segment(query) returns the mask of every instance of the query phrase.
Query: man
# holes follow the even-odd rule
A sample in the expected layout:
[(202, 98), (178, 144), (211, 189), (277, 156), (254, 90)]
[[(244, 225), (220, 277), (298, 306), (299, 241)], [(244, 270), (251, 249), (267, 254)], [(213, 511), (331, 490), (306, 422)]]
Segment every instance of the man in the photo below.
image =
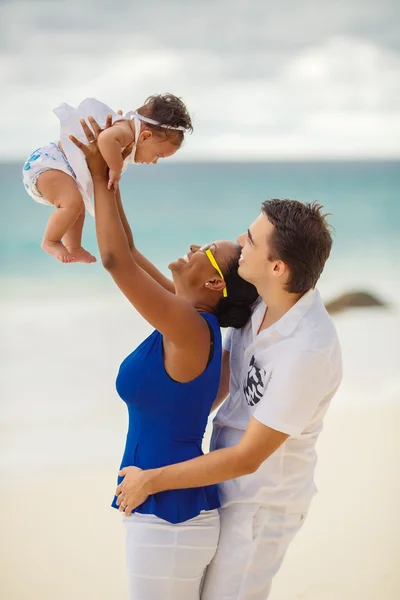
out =
[(119, 504), (128, 514), (150, 494), (172, 489), (196, 487), (219, 483), (221, 506), (221, 532), (218, 550), (207, 572), (202, 593), (202, 600), (265, 600), (269, 594), (273, 577), (279, 569), (289, 544), (304, 522), (312, 498), (315, 492), (314, 473), (316, 462), (315, 444), (322, 427), (322, 420), (341, 379), (341, 352), (335, 329), (315, 288), (331, 249), (332, 241), (328, 225), (319, 205), (287, 200), (272, 200), (263, 204), (260, 216), (238, 240), (242, 248), (239, 271), (242, 277), (256, 286), (260, 296), (249, 324), (241, 330), (229, 330), (225, 340), (221, 386), (214, 408), (230, 393), (215, 417), (210, 453), (186, 462), (148, 471), (130, 467), (120, 472), (126, 477), (117, 490)]

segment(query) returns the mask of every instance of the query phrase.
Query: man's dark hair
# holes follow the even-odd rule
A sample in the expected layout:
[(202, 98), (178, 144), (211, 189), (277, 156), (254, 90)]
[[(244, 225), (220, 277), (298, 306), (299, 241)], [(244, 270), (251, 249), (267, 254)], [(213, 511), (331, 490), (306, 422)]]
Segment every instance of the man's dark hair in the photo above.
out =
[[(161, 94), (151, 96), (147, 98), (143, 106), (138, 109), (137, 112), (158, 122), (162, 125), (167, 125), (170, 127), (183, 127), (188, 132), (193, 133), (193, 128), (191, 118), (186, 107), (182, 99), (172, 94)], [(155, 125), (146, 123), (146, 128), (154, 131), (158, 134), (162, 134), (174, 144), (180, 146), (184, 138), (184, 131), (169, 129)]]
[(330, 253), (332, 245), (332, 239), (329, 225), (326, 220), (326, 215), (322, 213), (323, 206), (315, 202), (304, 204), (296, 200), (285, 200), (273, 199), (262, 203), (262, 212), (274, 226), (274, 230), (269, 242), (271, 246), (270, 260), (281, 260), (289, 266), (290, 274), (286, 289), (291, 293), (304, 293), (315, 287)]

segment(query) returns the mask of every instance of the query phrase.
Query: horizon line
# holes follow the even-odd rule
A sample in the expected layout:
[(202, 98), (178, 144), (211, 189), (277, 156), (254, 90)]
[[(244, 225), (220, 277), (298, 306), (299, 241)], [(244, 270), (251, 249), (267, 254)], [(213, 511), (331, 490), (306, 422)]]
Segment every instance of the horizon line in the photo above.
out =
[[(204, 157), (175, 159), (173, 163), (186, 164), (195, 164), (199, 163), (208, 164), (219, 163), (217, 164), (236, 163), (257, 163), (261, 164), (270, 163), (315, 163), (338, 162), (400, 162), (400, 155), (398, 156), (358, 156), (348, 157), (344, 156), (304, 157), (278, 157), (274, 158), (270, 157), (265, 158), (257, 157), (252, 158), (240, 157), (231, 158), (225, 157)], [(26, 160), (26, 156), (19, 158), (4, 158), (0, 156), (0, 164), (5, 165), (19, 163), (22, 165)], [(166, 162), (163, 161), (158, 164), (162, 165)]]

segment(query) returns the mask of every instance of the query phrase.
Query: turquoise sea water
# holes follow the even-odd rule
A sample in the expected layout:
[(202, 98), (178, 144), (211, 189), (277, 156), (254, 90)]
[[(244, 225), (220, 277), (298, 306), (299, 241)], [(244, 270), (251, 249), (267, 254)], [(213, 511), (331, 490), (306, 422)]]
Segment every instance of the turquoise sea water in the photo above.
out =
[[(185, 253), (190, 243), (205, 243), (214, 239), (235, 238), (256, 218), (263, 200), (271, 198), (294, 198), (304, 201), (318, 200), (333, 215), (329, 219), (336, 231), (333, 252), (321, 284), (330, 292), (341, 291), (343, 286), (368, 285), (375, 289), (383, 285), (383, 292), (391, 294), (400, 247), (400, 162), (240, 163), (176, 163), (167, 161), (157, 166), (138, 165), (128, 168), (121, 185), (124, 204), (139, 248), (165, 271), (169, 261)], [(40, 250), (40, 241), (51, 209), (37, 204), (25, 193), (21, 181), (21, 164), (0, 164), (1, 189), (0, 200), (1, 219), (0, 234), (0, 279), (9, 292), (14, 278), (29, 285), (30, 293), (40, 293), (40, 287), (73, 285), (79, 294), (102, 281), (108, 280), (100, 265), (62, 265)], [(93, 218), (88, 214), (84, 234), (84, 245), (97, 255)]]

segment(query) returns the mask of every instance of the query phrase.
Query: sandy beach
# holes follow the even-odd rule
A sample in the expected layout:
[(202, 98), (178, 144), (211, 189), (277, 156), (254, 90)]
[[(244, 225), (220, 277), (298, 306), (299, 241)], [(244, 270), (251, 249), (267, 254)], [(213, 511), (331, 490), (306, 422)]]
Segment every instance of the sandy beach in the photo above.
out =
[[(150, 330), (123, 299), (103, 297), (99, 299), (40, 299), (3, 305), (0, 322), (6, 344), (0, 346), (2, 400), (0, 430), (0, 502), (1, 554), (0, 597), (9, 600), (111, 600), (127, 598), (123, 526), (120, 514), (110, 507), (126, 432), (126, 409), (115, 391), (115, 377), (120, 361)], [(357, 309), (334, 317), (343, 349), (345, 377), (329, 411), (318, 444), (319, 460), (316, 477), (319, 490), (303, 529), (293, 543), (272, 589), (271, 600), (394, 600), (399, 597), (400, 577), (396, 559), (400, 554), (398, 505), (400, 441), (397, 431), (400, 420), (398, 343), (399, 317), (397, 310)], [(53, 337), (63, 340), (55, 361), (50, 358)]]
[[(362, 409), (333, 409), (326, 420), (325, 430), (320, 436), (317, 481), (320, 492), (315, 499), (306, 524), (291, 547), (273, 588), (271, 600), (396, 600), (400, 589), (400, 577), (397, 561), (400, 554), (398, 505), (399, 471), (396, 464), (400, 446), (397, 430), (400, 419), (400, 407), (385, 406)], [(21, 469), (14, 474), (8, 489), (2, 489), (1, 512), (2, 549), (1, 596), (10, 600), (70, 600), (126, 598), (124, 545), (124, 531), (119, 514), (108, 506), (114, 486), (115, 464), (81, 465), (80, 469), (54, 468), (33, 479)]]

